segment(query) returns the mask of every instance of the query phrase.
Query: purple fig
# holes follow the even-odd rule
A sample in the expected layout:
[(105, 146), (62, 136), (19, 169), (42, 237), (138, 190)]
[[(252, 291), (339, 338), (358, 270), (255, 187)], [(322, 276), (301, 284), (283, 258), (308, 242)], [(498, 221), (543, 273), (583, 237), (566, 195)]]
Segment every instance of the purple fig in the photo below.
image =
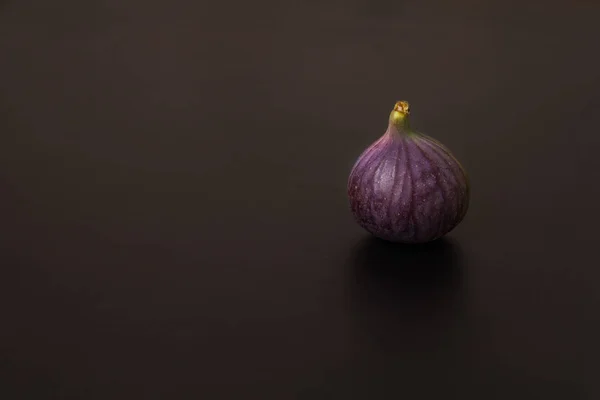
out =
[(409, 103), (399, 100), (390, 114), (388, 127), (384, 134), (361, 154), (353, 167), (348, 180), (348, 194), (352, 213), (360, 226), (375, 236), (388, 241), (404, 243), (425, 243), (441, 237), (455, 228), (465, 217), (469, 204), (470, 190), (468, 177), (463, 167), (446, 147), (436, 140), (411, 128), (409, 124)]

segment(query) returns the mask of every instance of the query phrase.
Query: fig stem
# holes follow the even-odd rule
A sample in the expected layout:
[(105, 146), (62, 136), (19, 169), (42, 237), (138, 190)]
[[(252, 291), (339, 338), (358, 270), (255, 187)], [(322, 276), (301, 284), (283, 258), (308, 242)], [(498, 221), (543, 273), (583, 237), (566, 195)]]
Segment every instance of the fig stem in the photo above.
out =
[(397, 101), (390, 115), (389, 119), (391, 124), (400, 129), (408, 129), (408, 116), (410, 113), (410, 107), (408, 101)]

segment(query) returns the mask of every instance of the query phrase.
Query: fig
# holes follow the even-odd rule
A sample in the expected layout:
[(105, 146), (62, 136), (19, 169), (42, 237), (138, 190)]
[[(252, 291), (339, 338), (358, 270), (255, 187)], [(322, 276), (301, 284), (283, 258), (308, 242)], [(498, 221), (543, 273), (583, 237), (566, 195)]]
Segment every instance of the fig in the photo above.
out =
[(438, 141), (412, 128), (409, 123), (409, 104), (405, 101), (398, 101), (390, 113), (388, 127), (384, 134), (364, 151), (356, 161), (349, 175), (347, 190), (351, 211), (357, 223), (371, 234), (386, 241), (411, 244), (429, 242), (444, 236), (452, 230), (463, 220), (469, 207), (470, 189), (469, 178), (463, 167), (446, 146)]

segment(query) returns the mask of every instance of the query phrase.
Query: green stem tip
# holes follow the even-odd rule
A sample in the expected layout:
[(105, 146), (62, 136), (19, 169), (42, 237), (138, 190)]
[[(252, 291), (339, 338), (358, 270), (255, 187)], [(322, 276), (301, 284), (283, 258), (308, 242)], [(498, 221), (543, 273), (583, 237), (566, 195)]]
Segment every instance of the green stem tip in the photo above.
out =
[(410, 113), (410, 104), (406, 101), (397, 101), (390, 115), (390, 123), (398, 128), (408, 128), (408, 116)]

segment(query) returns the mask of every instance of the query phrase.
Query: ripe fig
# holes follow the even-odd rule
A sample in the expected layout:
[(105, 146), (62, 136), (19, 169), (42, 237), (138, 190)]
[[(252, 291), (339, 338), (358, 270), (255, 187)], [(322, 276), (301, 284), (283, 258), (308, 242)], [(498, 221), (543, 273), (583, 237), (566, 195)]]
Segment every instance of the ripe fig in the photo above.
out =
[(373, 235), (387, 241), (405, 243), (422, 243), (432, 241), (443, 236), (455, 228), (465, 217), (469, 204), (470, 193), (469, 180), (463, 167), (446, 147), (435, 139), (412, 129), (409, 123), (409, 104), (405, 101), (398, 101), (391, 112), (387, 129), (383, 135), (363, 152), (355, 163), (349, 176), (347, 190), (351, 210), (358, 224)]

